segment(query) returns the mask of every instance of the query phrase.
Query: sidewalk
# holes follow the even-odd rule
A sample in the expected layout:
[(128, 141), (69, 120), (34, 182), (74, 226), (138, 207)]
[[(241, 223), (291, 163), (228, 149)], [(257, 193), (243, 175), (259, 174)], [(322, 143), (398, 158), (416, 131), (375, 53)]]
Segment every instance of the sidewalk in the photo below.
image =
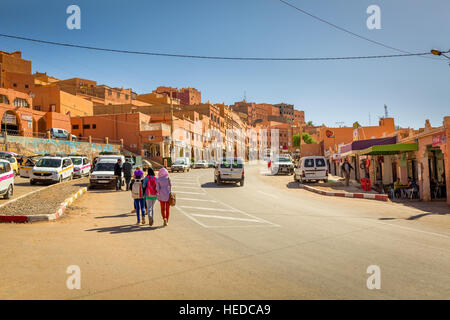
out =
[(362, 191), (359, 183), (354, 180), (351, 180), (349, 186), (345, 186), (345, 180), (341, 177), (330, 175), (327, 183), (320, 182), (316, 183), (307, 183), (302, 186), (307, 190), (323, 195), (330, 196), (346, 197), (351, 198), (357, 198), (372, 199), (377, 200), (388, 201), (388, 195), (384, 194), (380, 194), (374, 190), (368, 191)]

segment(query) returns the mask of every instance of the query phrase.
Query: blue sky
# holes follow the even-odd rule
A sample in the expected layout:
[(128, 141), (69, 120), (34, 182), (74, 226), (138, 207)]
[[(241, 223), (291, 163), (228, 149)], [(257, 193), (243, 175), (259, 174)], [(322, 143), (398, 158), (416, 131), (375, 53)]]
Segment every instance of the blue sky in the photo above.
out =
[[(150, 92), (160, 85), (179, 87), (194, 87), (200, 90), (204, 101), (232, 103), (242, 100), (245, 91), (248, 101), (272, 103), (286, 102), (305, 112), (307, 120), (332, 126), (341, 121), (350, 126), (355, 120), (364, 125), (369, 125), (369, 112), (372, 126), (384, 112), (383, 105), (387, 104), (389, 112), (402, 127), (423, 127), (426, 118), (435, 126), (442, 125), (442, 117), (450, 114), (450, 67), (447, 62), (415, 57), (374, 60), (312, 62), (214, 61), (104, 53), (79, 49), (58, 47), (15, 40), (0, 37), (0, 50), (10, 51), (21, 50), (25, 59), (33, 60), (33, 71), (45, 72), (59, 78), (81, 77), (95, 80), (100, 84), (130, 88), (139, 93)], [(348, 35), (298, 12), (276, 0), (186, 0), (182, 1), (162, 0), (135, 1), (109, 0), (82, 1), (72, 0), (37, 1), (3, 0), (0, 33), (40, 39), (119, 49), (200, 55), (268, 57), (315, 57), (395, 54), (396, 52)], [(450, 2), (446, 0), (345, 0), (287, 0), (293, 4), (331, 22), (364, 36), (410, 52), (426, 52), (433, 48), (450, 50)], [(66, 7), (75, 3), (81, 7), (81, 30), (67, 30), (66, 25)], [(381, 7), (381, 30), (369, 30), (366, 25), (367, 7), (373, 3)]]

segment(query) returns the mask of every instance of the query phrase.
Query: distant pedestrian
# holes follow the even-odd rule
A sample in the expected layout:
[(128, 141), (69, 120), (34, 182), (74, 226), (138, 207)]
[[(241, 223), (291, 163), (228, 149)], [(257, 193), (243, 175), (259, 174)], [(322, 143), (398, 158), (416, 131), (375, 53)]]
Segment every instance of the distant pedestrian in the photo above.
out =
[(346, 158), (342, 166), (342, 171), (344, 175), (345, 181), (345, 185), (348, 186), (349, 186), (350, 175), (351, 171), (353, 168), (351, 164), (349, 163), (347, 158)]
[(146, 204), (146, 209), (149, 220), (149, 225), (152, 226), (154, 221), (154, 205), (157, 199), (156, 179), (155, 174), (152, 168), (147, 168), (147, 176), (145, 177), (143, 185), (144, 189), (144, 197)]
[(170, 207), (169, 198), (171, 191), (171, 183), (167, 169), (161, 168), (158, 173), (158, 178), (156, 182), (157, 198), (160, 201), (161, 213), (163, 220), (163, 225), (167, 227), (168, 223), (170, 212)]
[(131, 179), (132, 175), (132, 164), (130, 163), (128, 158), (124, 160), (126, 161), (125, 162), (122, 167), (123, 172), (125, 180), (126, 188), (127, 192), (129, 190), (130, 186)]
[(114, 175), (115, 175), (117, 180), (116, 181), (116, 191), (117, 191), (121, 190), (122, 178), (122, 164), (121, 159), (118, 159), (114, 167)]
[(136, 210), (137, 220), (137, 226), (141, 223), (140, 217), (142, 217), (142, 224), (145, 224), (145, 202), (144, 197), (143, 178), (143, 172), (138, 166), (134, 173), (134, 178), (131, 183), (130, 189), (131, 189), (132, 198), (134, 199), (134, 206)]

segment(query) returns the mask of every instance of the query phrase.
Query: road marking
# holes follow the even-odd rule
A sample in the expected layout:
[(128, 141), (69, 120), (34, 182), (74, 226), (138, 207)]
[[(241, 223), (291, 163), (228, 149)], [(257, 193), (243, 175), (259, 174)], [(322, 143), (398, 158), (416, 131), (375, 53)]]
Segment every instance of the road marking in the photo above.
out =
[(192, 194), (201, 195), (205, 195), (205, 193), (192, 192), (182, 191), (178, 191), (175, 193), (180, 194)]
[(279, 197), (272, 194), (268, 193), (258, 190), (259, 193), (269, 196), (276, 199), (279, 199)]
[(188, 218), (200, 225), (206, 228), (210, 228), (209, 227), (201, 222), (197, 219), (193, 217), (189, 214), (184, 211), (184, 210), (179, 207), (181, 206), (176, 206), (174, 207), (178, 210)]
[(185, 206), (181, 206), (182, 208), (189, 209), (202, 210), (213, 211), (230, 212), (235, 212), (235, 211), (227, 209), (221, 209), (215, 208), (203, 207)]
[(187, 198), (177, 198), (177, 200), (182, 200), (195, 201), (210, 202), (214, 203), (218, 201), (213, 200), (203, 199)]
[(404, 229), (410, 231), (423, 233), (433, 235), (442, 237), (446, 238), (450, 238), (449, 236), (444, 234), (425, 231), (419, 229), (409, 228), (411, 227), (402, 226), (395, 224), (388, 223), (377, 221), (373, 221), (379, 224), (387, 225), (392, 227), (396, 227), (402, 229)]
[(224, 216), (208, 215), (196, 214), (192, 214), (192, 216), (202, 217), (209, 218), (215, 218), (229, 220), (233, 220), (242, 221), (251, 222), (264, 223), (258, 220), (253, 219), (237, 218)]

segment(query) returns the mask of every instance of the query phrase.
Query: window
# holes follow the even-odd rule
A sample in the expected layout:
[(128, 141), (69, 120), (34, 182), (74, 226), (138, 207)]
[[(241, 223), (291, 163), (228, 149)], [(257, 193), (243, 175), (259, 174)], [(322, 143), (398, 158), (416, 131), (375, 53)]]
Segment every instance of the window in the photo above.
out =
[(13, 87), (17, 87), (17, 84), (15, 83), (13, 83)]
[(29, 105), (27, 101), (25, 99), (21, 98), (16, 98), (13, 103), (14, 106), (21, 107), (29, 107)]
[(325, 160), (321, 158), (317, 158), (319, 159), (316, 159), (316, 167), (324, 167), (325, 165)]
[(72, 125), (72, 129), (74, 130), (79, 129), (79, 125), (78, 124), (76, 125)]
[(33, 109), (39, 111), (41, 110), (41, 107), (39, 106), (34, 106)]
[(108, 96), (112, 96), (112, 90), (108, 90)]
[(120, 92), (117, 92), (117, 98), (120, 98)]
[(29, 88), (29, 85), (27, 84), (25, 84), (25, 88)]
[(83, 127), (83, 129), (90, 129), (90, 124), (84, 124)]
[(127, 101), (129, 98), (129, 97), (126, 93), (125, 98)]
[(96, 124), (92, 124), (92, 129), (96, 129)]
[(51, 112), (55, 112), (56, 110), (56, 105), (55, 104), (51, 104), (50, 106), (50, 110)]
[(2, 162), (0, 162), (0, 174), (3, 174), (7, 172), (6, 169), (6, 163)]
[(9, 104), (10, 104), (8, 97), (5, 95), (0, 95), (0, 103)]
[(306, 168), (310, 168), (314, 167), (314, 159), (305, 159), (304, 165)]

